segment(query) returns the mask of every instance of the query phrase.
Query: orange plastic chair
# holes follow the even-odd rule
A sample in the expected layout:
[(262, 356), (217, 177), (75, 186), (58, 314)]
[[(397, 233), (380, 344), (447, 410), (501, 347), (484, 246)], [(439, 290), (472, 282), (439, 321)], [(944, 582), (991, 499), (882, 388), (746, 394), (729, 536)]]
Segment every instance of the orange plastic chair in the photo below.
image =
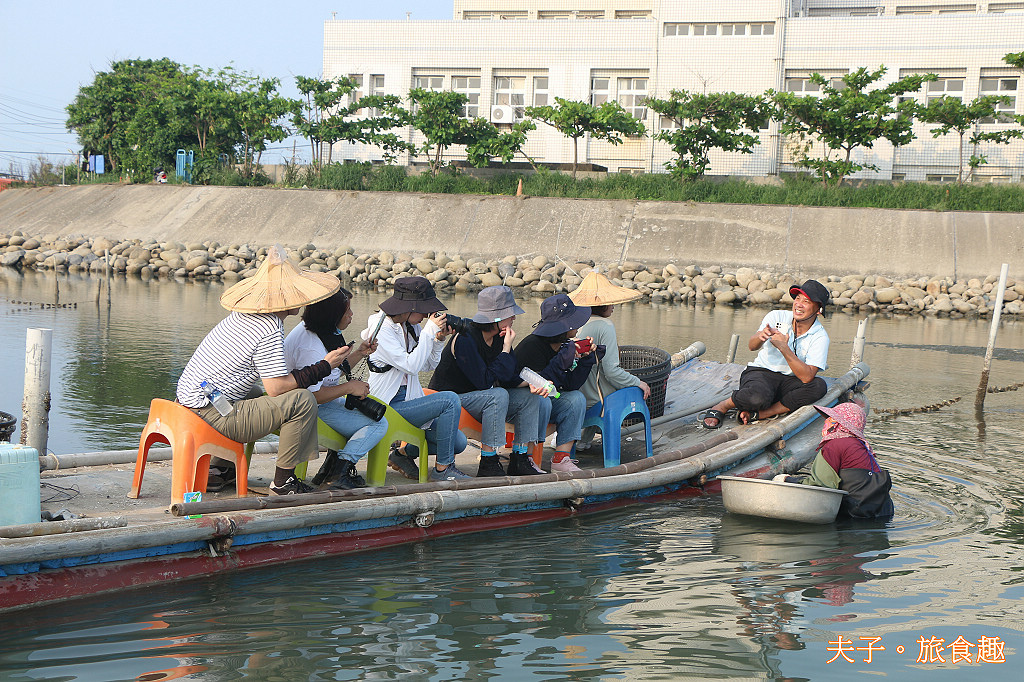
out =
[(234, 462), (236, 469), (236, 487), (238, 498), (247, 496), (248, 463), (243, 444), (231, 440), (219, 433), (191, 410), (175, 402), (157, 398), (152, 400), (147, 424), (142, 433), (132, 486), (128, 498), (138, 499), (149, 450), (154, 443), (166, 443), (172, 447), (172, 472), (171, 503), (183, 502), (184, 492), (206, 492), (210, 457), (215, 456)]

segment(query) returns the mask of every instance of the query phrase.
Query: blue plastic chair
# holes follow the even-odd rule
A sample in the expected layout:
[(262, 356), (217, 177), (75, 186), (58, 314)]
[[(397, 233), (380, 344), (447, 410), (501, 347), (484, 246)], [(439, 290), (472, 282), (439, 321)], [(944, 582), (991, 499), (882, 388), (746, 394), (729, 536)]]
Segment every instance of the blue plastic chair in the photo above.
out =
[(653, 456), (652, 442), (651, 417), (641, 389), (637, 387), (628, 387), (606, 395), (603, 403), (597, 403), (586, 411), (583, 427), (596, 426), (601, 429), (605, 468), (616, 466), (620, 463), (620, 457), (622, 422), (631, 415), (638, 414), (643, 418), (646, 440), (646, 457)]

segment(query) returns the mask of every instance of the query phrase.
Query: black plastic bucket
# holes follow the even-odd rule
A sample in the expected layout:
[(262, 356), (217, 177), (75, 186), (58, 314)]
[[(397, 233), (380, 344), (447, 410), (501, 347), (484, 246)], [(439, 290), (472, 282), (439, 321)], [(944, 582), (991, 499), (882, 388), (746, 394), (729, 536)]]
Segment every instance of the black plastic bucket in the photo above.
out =
[(671, 357), (669, 353), (661, 349), (654, 347), (625, 345), (619, 347), (619, 354), (620, 366), (631, 374), (647, 383), (652, 391), (646, 401), (652, 418), (663, 416), (665, 407), (667, 380), (671, 370)]
[(0, 411), (0, 442), (10, 442), (12, 436), (15, 430), (17, 422), (15, 417), (5, 412)]

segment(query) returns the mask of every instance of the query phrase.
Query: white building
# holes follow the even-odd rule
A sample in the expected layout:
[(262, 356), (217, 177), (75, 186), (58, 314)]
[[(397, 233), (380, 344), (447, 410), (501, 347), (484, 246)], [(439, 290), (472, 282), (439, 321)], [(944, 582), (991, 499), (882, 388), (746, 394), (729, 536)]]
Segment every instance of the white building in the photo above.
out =
[[(809, 92), (811, 72), (834, 78), (861, 67), (887, 66), (886, 80), (913, 73), (935, 73), (940, 77), (916, 97), (957, 96), (967, 101), (986, 93), (1011, 97), (1007, 112), (1024, 113), (1019, 91), (1024, 74), (1004, 63), (1003, 55), (1024, 50), (1024, 2), (943, 2), (939, 0), (813, 0), (597, 0), (584, 4), (561, 0), (455, 0), (452, 21), (326, 21), (324, 35), (324, 77), (352, 76), (361, 82), (360, 92), (405, 95), (414, 87), (457, 90), (469, 95), (468, 116), (481, 116), (500, 124), (521, 118), (525, 106), (552, 103), (555, 96), (598, 103), (613, 98), (643, 121), (650, 132), (663, 124), (643, 104), (644, 96), (666, 97), (671, 89), (758, 94), (770, 89)], [(879, 166), (879, 172), (861, 172), (860, 177), (917, 180), (947, 180), (957, 175), (957, 135), (934, 139), (925, 124), (915, 124), (916, 141), (895, 150), (884, 141), (859, 158)], [(594, 140), (580, 140), (580, 161), (606, 166), (610, 171), (661, 172), (672, 154), (666, 145), (645, 136), (616, 145)], [(770, 124), (754, 154), (714, 153), (709, 174), (759, 176), (793, 170), (793, 146), (778, 136), (778, 123)], [(989, 157), (975, 179), (993, 181), (1020, 181), (1024, 172), (1024, 141), (1005, 146), (988, 144), (977, 150), (965, 142), (964, 159), (978, 152)], [(539, 123), (524, 151), (538, 162), (571, 163), (572, 142), (548, 126)], [(380, 149), (343, 143), (334, 148), (334, 159), (380, 160)], [(979, 125), (982, 131), (1016, 126), (998, 121)], [(422, 142), (417, 133), (406, 130), (407, 139)], [(461, 158), (455, 148), (445, 158)]]

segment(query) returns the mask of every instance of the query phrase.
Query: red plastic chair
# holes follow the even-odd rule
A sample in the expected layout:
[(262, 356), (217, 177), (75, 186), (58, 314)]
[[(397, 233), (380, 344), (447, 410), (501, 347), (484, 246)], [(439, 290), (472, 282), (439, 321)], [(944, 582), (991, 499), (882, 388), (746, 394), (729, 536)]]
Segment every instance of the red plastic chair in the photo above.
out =
[(171, 503), (183, 502), (184, 492), (206, 492), (210, 456), (216, 456), (235, 463), (237, 496), (243, 497), (247, 496), (248, 463), (243, 444), (231, 440), (219, 433), (191, 410), (175, 402), (157, 398), (152, 400), (147, 424), (142, 433), (132, 486), (127, 497), (135, 499), (139, 497), (149, 449), (156, 443), (166, 443), (172, 447), (172, 472)]

